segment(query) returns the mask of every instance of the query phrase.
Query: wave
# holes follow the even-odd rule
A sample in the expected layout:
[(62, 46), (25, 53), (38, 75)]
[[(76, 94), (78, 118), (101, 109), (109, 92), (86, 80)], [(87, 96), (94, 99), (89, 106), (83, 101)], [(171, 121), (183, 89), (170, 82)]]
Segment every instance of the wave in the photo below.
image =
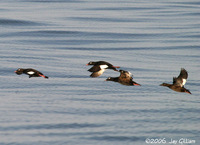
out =
[(9, 131), (24, 130), (31, 130), (35, 129), (39, 130), (48, 129), (46, 130), (51, 129), (65, 129), (74, 128), (72, 129), (77, 128), (79, 129), (84, 128), (91, 128), (102, 127), (105, 125), (101, 124), (97, 124), (83, 123), (79, 124), (81, 123), (59, 123), (57, 124), (45, 124), (29, 125), (24, 125), (12, 126), (2, 127), (1, 125), (0, 130), (3, 131)]
[(114, 136), (115, 135), (111, 136), (113, 135), (110, 135), (106, 136), (99, 136), (89, 137), (89, 139), (97, 140), (104, 141), (118, 141), (122, 142), (127, 141), (135, 141), (133, 142), (138, 141), (143, 141), (147, 138), (143, 137), (131, 136), (116, 136), (118, 135)]
[(0, 19), (0, 25), (7, 26), (30, 26), (41, 25), (41, 23), (39, 23), (31, 21), (22, 20), (8, 19)]

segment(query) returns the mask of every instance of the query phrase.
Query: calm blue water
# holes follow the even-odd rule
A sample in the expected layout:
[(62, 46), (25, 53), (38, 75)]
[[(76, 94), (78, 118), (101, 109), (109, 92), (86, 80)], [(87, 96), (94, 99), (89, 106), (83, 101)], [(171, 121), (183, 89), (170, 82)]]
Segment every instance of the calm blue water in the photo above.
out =
[[(196, 141), (196, 143), (183, 143), (187, 145), (200, 145), (200, 97), (199, 93), (200, 83), (200, 10), (200, 0), (170, 0), (166, 1), (156, 0), (142, 1), (130, 0), (109, 0), (105, 1), (95, 0), (91, 1), (85, 0), (53, 0), (49, 1), (43, 0), (7, 0), (0, 2), (0, 87), (0, 145), (129, 145), (147, 145), (145, 139), (164, 139), (168, 145), (171, 139), (176, 140), (183, 138)], [(124, 86), (117, 83), (104, 81), (108, 76), (117, 77), (120, 73), (108, 70), (100, 78), (90, 78), (87, 70), (91, 67), (85, 65), (90, 61), (97, 61), (104, 60), (133, 73), (135, 81), (143, 86)], [(181, 68), (185, 68), (190, 73), (185, 87), (191, 91), (192, 95), (184, 93), (178, 93), (158, 85), (164, 82), (171, 83), (174, 76), (178, 76)], [(50, 79), (38, 78), (29, 78), (25, 75), (18, 76), (14, 72), (18, 67), (27, 68), (34, 68), (44, 73)]]

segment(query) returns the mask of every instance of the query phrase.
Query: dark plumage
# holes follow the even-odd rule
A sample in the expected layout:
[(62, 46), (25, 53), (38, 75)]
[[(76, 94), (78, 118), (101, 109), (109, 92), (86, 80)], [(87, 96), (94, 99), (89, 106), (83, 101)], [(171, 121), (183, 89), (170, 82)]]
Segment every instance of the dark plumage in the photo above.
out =
[(191, 94), (191, 92), (185, 88), (184, 87), (185, 84), (187, 80), (188, 76), (188, 75), (187, 71), (183, 68), (182, 68), (178, 77), (173, 77), (173, 84), (170, 84), (164, 83), (159, 86), (165, 86), (175, 91), (180, 92), (184, 92), (190, 94)]
[(93, 67), (91, 67), (88, 71), (93, 73), (89, 76), (92, 77), (97, 77), (103, 74), (103, 72), (107, 69), (111, 69), (115, 71), (119, 71), (115, 68), (120, 68), (118, 66), (114, 66), (111, 64), (105, 61), (101, 61), (93, 62), (91, 61), (87, 64), (85, 65), (93, 65)]
[(16, 70), (15, 73), (19, 75), (21, 75), (23, 73), (29, 75), (29, 78), (34, 77), (43, 77), (47, 79), (48, 79), (48, 77), (43, 75), (42, 73), (34, 69), (30, 68), (26, 69), (20, 68)]
[(110, 77), (105, 80), (108, 81), (112, 81), (117, 82), (123, 85), (132, 86), (136, 85), (141, 86), (141, 85), (137, 83), (132, 80), (133, 79), (131, 73), (127, 71), (121, 70), (119, 70), (120, 74), (120, 76), (118, 77)]

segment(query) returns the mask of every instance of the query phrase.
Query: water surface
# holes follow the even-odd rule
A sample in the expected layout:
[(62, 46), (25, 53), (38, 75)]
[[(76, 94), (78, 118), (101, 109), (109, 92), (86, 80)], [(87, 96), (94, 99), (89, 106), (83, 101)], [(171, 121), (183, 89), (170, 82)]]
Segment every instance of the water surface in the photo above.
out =
[[(200, 52), (199, 47), (200, 30), (199, 11), (200, 3), (196, 0), (170, 0), (165, 2), (157, 0), (144, 1), (120, 0), (113, 1), (61, 0), (48, 1), (40, 0), (17, 1), (9, 0), (0, 2), (0, 59), (1, 63), (0, 74), (1, 85), (0, 110), (0, 145), (55, 145), (77, 144), (86, 145), (93, 144), (100, 145), (105, 144), (122, 145), (127, 144), (146, 145), (145, 139), (165, 139), (168, 145), (171, 139), (178, 140), (182, 138), (195, 140), (198, 145), (200, 141), (200, 119), (199, 92)], [(105, 60), (124, 69), (133, 73), (135, 81), (143, 86), (124, 86), (117, 83), (104, 81), (108, 76), (117, 77), (119, 73), (109, 70), (98, 78), (90, 78), (87, 70), (91, 67), (84, 65), (91, 61)], [(178, 76), (181, 68), (188, 70), (189, 76), (185, 87), (191, 91), (192, 95), (175, 92), (167, 88), (158, 86), (163, 82), (171, 83), (173, 77)], [(29, 78), (25, 75), (18, 76), (14, 72), (18, 67), (27, 68), (34, 68), (49, 76), (49, 80), (42, 78)]]

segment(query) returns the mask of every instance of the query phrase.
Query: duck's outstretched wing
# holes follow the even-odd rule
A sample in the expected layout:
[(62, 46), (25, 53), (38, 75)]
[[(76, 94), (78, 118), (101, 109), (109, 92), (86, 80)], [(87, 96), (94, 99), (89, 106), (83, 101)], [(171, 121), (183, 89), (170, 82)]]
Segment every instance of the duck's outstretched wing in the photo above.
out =
[(183, 68), (182, 68), (178, 77), (174, 77), (173, 80), (173, 84), (177, 86), (183, 87), (185, 84), (187, 80), (188, 76), (188, 75), (187, 71)]
[(92, 77), (98, 77), (103, 74), (103, 73), (105, 70), (106, 69), (102, 69), (96, 72), (94, 72), (89, 76)]
[(92, 72), (97, 72), (101, 70), (100, 66), (96, 66), (96, 65), (92, 67), (87, 71)]
[(119, 77), (121, 78), (132, 79), (132, 75), (129, 71), (119, 70), (120, 72), (120, 76)]

